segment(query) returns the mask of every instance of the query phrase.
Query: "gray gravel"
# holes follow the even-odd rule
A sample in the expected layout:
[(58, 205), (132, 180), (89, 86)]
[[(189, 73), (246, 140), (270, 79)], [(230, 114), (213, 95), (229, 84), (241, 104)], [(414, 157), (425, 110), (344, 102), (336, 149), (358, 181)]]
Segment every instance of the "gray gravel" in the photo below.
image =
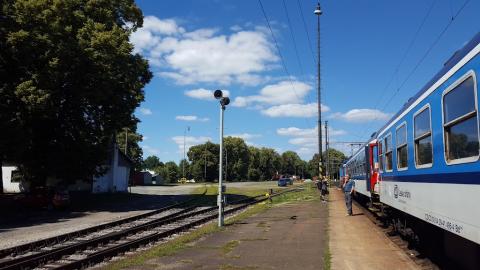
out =
[[(137, 208), (142, 210), (129, 209), (125, 206), (128, 202), (118, 205), (118, 208), (111, 211), (107, 210), (97, 211), (71, 212), (67, 214), (54, 212), (50, 213), (44, 211), (40, 213), (34, 213), (27, 218), (21, 217), (17, 220), (9, 221), (9, 224), (0, 224), (0, 250), (14, 246), (71, 232), (125, 218), (151, 211), (153, 203), (150, 198), (150, 201), (140, 202), (135, 202)], [(151, 195), (187, 195), (192, 193), (199, 187), (203, 186), (203, 184), (188, 184), (190, 185), (168, 186), (144, 186), (132, 187), (132, 193)], [(157, 202), (158, 207), (164, 206), (172, 202)], [(141, 203), (143, 203), (144, 208), (142, 209)]]
[[(63, 215), (56, 213), (29, 216), (26, 218), (20, 218), (14, 221), (14, 224), (0, 224), (0, 249), (7, 248), (42, 239), (98, 225), (105, 223), (151, 211), (152, 207), (156, 203), (158, 207), (172, 203), (170, 202), (152, 202), (152, 200), (143, 202), (147, 207), (142, 208), (139, 202), (135, 202), (136, 209), (128, 209), (125, 204), (114, 206), (115, 209), (109, 210), (97, 210), (78, 212), (73, 212)], [(132, 193), (148, 195), (180, 195), (188, 195), (204, 185), (204, 184), (197, 183), (174, 186), (142, 186), (132, 187)], [(227, 183), (227, 187), (245, 188), (261, 187), (267, 189), (277, 187), (275, 182), (251, 182)], [(48, 216), (50, 215), (55, 216), (54, 218)]]

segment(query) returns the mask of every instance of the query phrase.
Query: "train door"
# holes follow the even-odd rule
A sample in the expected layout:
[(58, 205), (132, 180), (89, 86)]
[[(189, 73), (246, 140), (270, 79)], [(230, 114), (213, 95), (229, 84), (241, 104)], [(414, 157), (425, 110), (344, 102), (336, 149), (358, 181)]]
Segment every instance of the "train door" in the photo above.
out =
[(370, 146), (368, 143), (365, 147), (365, 160), (364, 158), (365, 166), (365, 174), (366, 190), (370, 192), (370, 188), (371, 184), (369, 180), (370, 179), (371, 171), (370, 161), (372, 154), (370, 150)]
[(377, 184), (378, 178), (378, 146), (376, 142), (376, 141), (369, 143), (366, 147), (366, 151), (368, 154), (368, 158), (366, 159), (367, 163), (367, 190), (371, 192), (375, 192), (375, 185)]

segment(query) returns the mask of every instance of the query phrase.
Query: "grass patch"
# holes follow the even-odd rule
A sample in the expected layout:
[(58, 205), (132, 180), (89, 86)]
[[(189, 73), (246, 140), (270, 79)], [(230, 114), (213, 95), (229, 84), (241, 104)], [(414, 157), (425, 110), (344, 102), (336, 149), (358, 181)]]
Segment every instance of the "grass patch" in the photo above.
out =
[(220, 266), (220, 270), (251, 270), (258, 269), (258, 267), (256, 266), (237, 266), (229, 264), (225, 264)]
[[(148, 250), (139, 252), (133, 255), (117, 261), (100, 268), (100, 269), (111, 270), (122, 269), (135, 266), (145, 266), (148, 260), (155, 258), (172, 255), (181, 250), (191, 247), (191, 243), (205, 236), (221, 230), (214, 221), (210, 223), (190, 232), (184, 234), (170, 241), (158, 245)], [(308, 185), (301, 192), (293, 192), (272, 198), (272, 203), (264, 202), (251, 206), (244, 211), (232, 217), (227, 218), (225, 221), (225, 226), (230, 226), (247, 218), (262, 212), (278, 204), (298, 201), (306, 199), (310, 200), (315, 191), (313, 188)], [(225, 255), (239, 244), (239, 241), (233, 241), (221, 248)], [(240, 267), (229, 265), (225, 265), (221, 269), (255, 269), (258, 267)], [(217, 190), (214, 186), (210, 185), (209, 187), (207, 184), (207, 194), (213, 195), (212, 193), (216, 194)], [(265, 239), (257, 239), (260, 240), (267, 240)]]
[(269, 239), (267, 238), (242, 238), (244, 239), (240, 239), (240, 241), (265, 241)]
[(235, 249), (240, 243), (241, 242), (237, 240), (233, 240), (228, 242), (221, 248), (223, 254), (226, 255)]
[[(325, 233), (326, 237), (325, 236), (324, 248), (325, 246), (324, 251), (323, 257), (324, 265), (323, 269), (326, 270), (330, 270), (331, 268), (331, 262), (332, 256), (330, 251), (329, 242), (329, 235), (330, 231), (329, 229), (329, 225), (327, 222), (324, 233)], [(329, 213), (329, 207), (327, 207), (327, 211), (326, 216), (328, 221)], [(329, 195), (328, 194), (326, 199), (328, 202), (329, 196)]]

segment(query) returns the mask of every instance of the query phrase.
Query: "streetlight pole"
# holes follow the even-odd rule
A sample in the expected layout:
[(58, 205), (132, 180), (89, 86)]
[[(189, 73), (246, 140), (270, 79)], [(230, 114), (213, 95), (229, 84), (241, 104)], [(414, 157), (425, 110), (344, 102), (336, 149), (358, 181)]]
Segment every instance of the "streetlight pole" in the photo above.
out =
[(325, 121), (325, 140), (326, 158), (326, 175), (328, 180), (330, 174), (330, 170), (329, 165), (330, 165), (329, 148), (328, 125), (328, 121)]
[(217, 199), (218, 209), (218, 226), (221, 227), (224, 225), (224, 215), (223, 211), (224, 205), (224, 199), (223, 194), (224, 188), (222, 183), (223, 177), (223, 144), (224, 116), (224, 112), (226, 105), (230, 104), (230, 99), (227, 97), (223, 97), (223, 94), (221, 90), (217, 90), (213, 93), (215, 98), (220, 100), (220, 135), (220, 140), (219, 163), (219, 178), (218, 195)]
[(186, 132), (189, 131), (190, 131), (190, 126), (187, 126), (184, 130), (184, 137), (183, 154), (183, 176), (184, 180), (186, 178), (185, 173), (186, 154)]
[(319, 2), (318, 2), (317, 6), (314, 12), (315, 15), (317, 15), (317, 49), (318, 53), (317, 60), (317, 94), (318, 102), (317, 107), (318, 105), (318, 142), (319, 164), (319, 176), (323, 175), (322, 174), (322, 170), (321, 168), (323, 160), (322, 155), (322, 130), (321, 125), (322, 121), (321, 114), (321, 89), (320, 66), (320, 16), (322, 13)]

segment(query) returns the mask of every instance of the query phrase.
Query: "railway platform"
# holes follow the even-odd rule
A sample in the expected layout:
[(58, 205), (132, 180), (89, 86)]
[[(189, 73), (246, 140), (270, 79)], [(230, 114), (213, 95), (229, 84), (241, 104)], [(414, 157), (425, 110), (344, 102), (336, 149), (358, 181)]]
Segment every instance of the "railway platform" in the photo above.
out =
[(131, 267), (128, 269), (143, 269), (147, 266), (151, 269), (273, 269), (281, 270), (304, 269), (318, 270), (324, 269), (324, 255), (326, 244), (327, 206), (316, 199), (315, 201), (299, 202), (279, 205), (227, 227), (225, 229), (197, 241), (188, 248), (180, 251), (173, 255), (156, 258), (148, 260), (141, 267)]
[(346, 207), (343, 192), (335, 188), (330, 188), (329, 204), (329, 245), (331, 256), (331, 270), (346, 270), (351, 269), (362, 270), (387, 269), (391, 270), (398, 269), (419, 269), (421, 268), (406, 255), (401, 249), (388, 239), (382, 231), (372, 223), (354, 203), (353, 206), (353, 216), (346, 216)]

